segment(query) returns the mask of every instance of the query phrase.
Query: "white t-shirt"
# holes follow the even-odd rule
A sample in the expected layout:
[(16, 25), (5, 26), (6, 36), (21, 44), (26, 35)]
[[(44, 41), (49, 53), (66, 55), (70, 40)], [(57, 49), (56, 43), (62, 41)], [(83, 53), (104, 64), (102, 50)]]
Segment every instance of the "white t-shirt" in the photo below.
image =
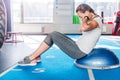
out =
[(82, 36), (76, 41), (76, 43), (82, 52), (87, 53), (85, 54), (89, 54), (95, 46), (99, 39), (101, 35), (102, 31), (102, 27), (103, 27), (101, 18), (98, 16), (99, 17), (95, 17), (94, 20), (98, 22), (99, 27), (93, 29), (85, 32), (82, 32)]

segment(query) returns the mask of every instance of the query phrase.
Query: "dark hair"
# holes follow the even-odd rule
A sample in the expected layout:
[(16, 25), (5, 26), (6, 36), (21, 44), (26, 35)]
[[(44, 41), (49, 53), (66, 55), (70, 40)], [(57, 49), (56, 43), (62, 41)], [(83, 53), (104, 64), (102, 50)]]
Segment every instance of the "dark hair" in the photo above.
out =
[(87, 11), (91, 12), (95, 14), (94, 10), (88, 5), (86, 4), (81, 4), (76, 8), (76, 12), (81, 11), (79, 12), (85, 13), (85, 11)]

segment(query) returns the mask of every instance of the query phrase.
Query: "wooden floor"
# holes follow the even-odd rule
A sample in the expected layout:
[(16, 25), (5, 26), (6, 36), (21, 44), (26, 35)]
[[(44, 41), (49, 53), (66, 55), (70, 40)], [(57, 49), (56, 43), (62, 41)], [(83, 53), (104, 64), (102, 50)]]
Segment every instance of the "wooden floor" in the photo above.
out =
[(10, 68), (10, 67), (14, 65), (21, 59), (26, 55), (28, 55), (28, 53), (29, 53), (33, 50), (30, 50), (30, 49), (26, 44), (22, 43), (13, 44), (9, 43), (4, 43), (4, 44), (1, 50), (0, 51), (0, 73), (4, 72), (5, 70)]
[[(0, 50), (0, 75), (5, 71), (12, 67), (13, 66), (20, 60), (24, 58), (26, 56), (31, 54), (39, 45), (44, 39), (46, 35), (24, 35), (23, 38), (24, 38), (24, 42), (12, 43), (4, 43), (1, 49)], [(21, 37), (18, 37), (18, 39), (21, 39)]]
[[(87, 70), (83, 68), (79, 68), (74, 65), (74, 59), (70, 58), (55, 45), (53, 45), (50, 49), (43, 54), (41, 58), (42, 58), (42, 62), (39, 63), (35, 66), (21, 66), (17, 65), (11, 68), (6, 74), (2, 75), (0, 75), (0, 80), (38, 80), (38, 79), (41, 80), (90, 80), (88, 75), (88, 71)], [(2, 73), (12, 66), (14, 65), (21, 59), (25, 56), (31, 54), (39, 45), (45, 37), (46, 36), (38, 35), (27, 36), (29, 35), (25, 36), (24, 37), (25, 42), (21, 43), (13, 44), (5, 43), (1, 50), (2, 50), (1, 54), (2, 54), (1, 58), (0, 62), (1, 61), (0, 65)], [(118, 44), (120, 39), (120, 37), (110, 36), (101, 36), (101, 37), (96, 46), (94, 47), (102, 47), (110, 49), (117, 55), (120, 61), (120, 44)], [(119, 77), (120, 69), (120, 68), (113, 68), (115, 69), (103, 70), (93, 70), (93, 73), (94, 75), (91, 80), (120, 80), (120, 75)], [(79, 37), (79, 35), (70, 35), (68, 36), (74, 40), (77, 40)]]
[[(24, 42), (18, 43), (4, 43), (2, 48), (0, 50), (0, 74), (1, 74), (5, 71), (12, 67), (13, 66), (20, 60), (25, 56), (30, 55), (39, 45), (44, 39), (45, 37), (45, 35), (25, 35), (24, 38)], [(118, 42), (120, 41), (120, 37), (106, 36), (102, 36), (102, 38), (108, 39), (113, 41)]]

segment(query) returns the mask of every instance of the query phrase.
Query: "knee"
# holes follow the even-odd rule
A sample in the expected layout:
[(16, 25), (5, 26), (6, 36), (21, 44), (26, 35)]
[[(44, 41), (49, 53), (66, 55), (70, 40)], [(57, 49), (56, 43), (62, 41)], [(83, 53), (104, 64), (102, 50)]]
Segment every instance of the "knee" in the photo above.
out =
[(53, 36), (59, 33), (60, 32), (54, 31), (52, 32), (48, 35)]
[(49, 34), (55, 34), (59, 32), (56, 31), (54, 31)]

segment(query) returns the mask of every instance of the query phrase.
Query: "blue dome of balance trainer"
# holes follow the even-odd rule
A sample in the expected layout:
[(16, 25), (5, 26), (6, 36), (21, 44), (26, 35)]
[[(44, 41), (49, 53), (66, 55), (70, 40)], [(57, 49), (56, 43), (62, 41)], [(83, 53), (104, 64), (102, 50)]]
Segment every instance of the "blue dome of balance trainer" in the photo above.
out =
[(75, 64), (79, 67), (88, 68), (99, 69), (103, 68), (102, 69), (106, 67), (113, 67), (119, 64), (119, 60), (115, 54), (113, 54), (115, 53), (110, 50), (105, 48), (96, 48), (94, 49), (93, 49), (91, 53), (84, 57), (80, 59), (77, 59), (75, 62)]

